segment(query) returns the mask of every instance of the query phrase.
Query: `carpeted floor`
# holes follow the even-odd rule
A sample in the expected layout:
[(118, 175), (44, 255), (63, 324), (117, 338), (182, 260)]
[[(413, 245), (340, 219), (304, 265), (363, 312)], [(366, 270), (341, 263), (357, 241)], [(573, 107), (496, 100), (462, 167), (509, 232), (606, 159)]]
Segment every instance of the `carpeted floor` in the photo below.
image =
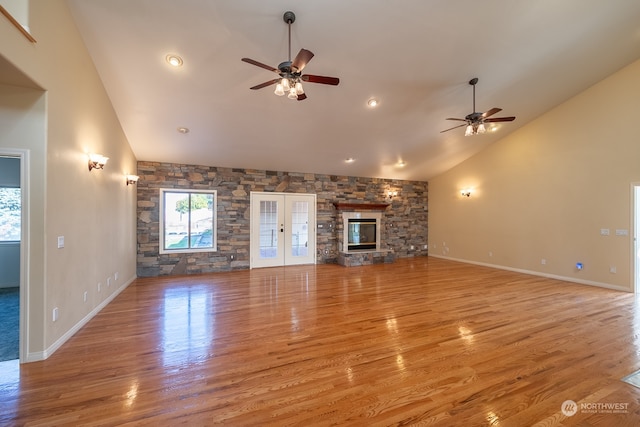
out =
[(0, 362), (19, 358), (19, 287), (13, 287), (11, 288), (0, 288)]

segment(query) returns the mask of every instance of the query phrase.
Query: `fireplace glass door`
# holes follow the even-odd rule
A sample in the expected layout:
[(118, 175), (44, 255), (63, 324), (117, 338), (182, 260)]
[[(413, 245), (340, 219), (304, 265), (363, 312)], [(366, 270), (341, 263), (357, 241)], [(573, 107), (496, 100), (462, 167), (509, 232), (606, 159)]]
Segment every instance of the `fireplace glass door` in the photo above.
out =
[(376, 219), (362, 218), (348, 219), (348, 251), (357, 250), (367, 250), (376, 249)]

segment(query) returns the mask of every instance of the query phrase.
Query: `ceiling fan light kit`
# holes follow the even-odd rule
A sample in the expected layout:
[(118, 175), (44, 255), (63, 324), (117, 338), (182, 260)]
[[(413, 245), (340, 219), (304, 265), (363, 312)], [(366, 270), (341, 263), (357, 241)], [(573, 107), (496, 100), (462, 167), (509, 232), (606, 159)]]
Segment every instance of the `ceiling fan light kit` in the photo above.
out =
[(279, 64), (277, 68), (272, 67), (249, 58), (242, 58), (242, 61), (268, 70), (276, 73), (280, 77), (249, 88), (255, 90), (276, 84), (274, 94), (278, 96), (283, 96), (287, 93), (287, 98), (300, 101), (307, 98), (302, 83), (303, 82), (317, 83), (331, 85), (339, 85), (339, 79), (335, 77), (331, 77), (303, 74), (302, 71), (314, 55), (311, 51), (305, 49), (301, 49), (295, 58), (291, 61), (291, 24), (296, 20), (295, 13), (288, 11), (283, 14), (283, 20), (288, 26), (288, 47), (289, 59)]
[(455, 118), (447, 118), (446, 120), (462, 121), (466, 123), (441, 131), (440, 133), (466, 126), (465, 132), (465, 136), (469, 136), (486, 133), (485, 123), (507, 122), (515, 120), (515, 116), (507, 117), (496, 117), (498, 118), (489, 117), (503, 110), (502, 109), (495, 107), (483, 113), (476, 112), (475, 97), (475, 87), (478, 82), (478, 78), (474, 78), (469, 81), (469, 85), (473, 86), (473, 112), (465, 116), (465, 119)]

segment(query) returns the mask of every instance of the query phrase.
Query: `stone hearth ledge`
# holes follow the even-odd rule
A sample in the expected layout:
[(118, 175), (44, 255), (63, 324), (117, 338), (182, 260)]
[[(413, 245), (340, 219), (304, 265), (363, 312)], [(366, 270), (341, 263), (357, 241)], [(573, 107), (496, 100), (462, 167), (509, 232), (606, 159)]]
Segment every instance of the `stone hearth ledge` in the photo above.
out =
[(348, 267), (369, 265), (387, 263), (393, 263), (395, 260), (395, 254), (393, 250), (389, 249), (382, 249), (377, 251), (371, 250), (367, 250), (347, 252), (338, 252), (338, 264), (344, 266)]

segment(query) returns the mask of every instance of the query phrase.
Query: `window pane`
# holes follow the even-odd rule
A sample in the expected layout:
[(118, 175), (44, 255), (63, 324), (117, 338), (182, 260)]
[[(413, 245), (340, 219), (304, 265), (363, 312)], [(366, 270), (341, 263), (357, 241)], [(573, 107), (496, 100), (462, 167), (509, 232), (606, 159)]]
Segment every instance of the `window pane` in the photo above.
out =
[(197, 194), (191, 193), (190, 233), (191, 239), (191, 248), (211, 248), (213, 245), (212, 232), (213, 234), (213, 194)]
[(185, 249), (189, 247), (188, 243), (189, 225), (189, 193), (172, 193), (166, 192), (164, 195), (164, 235), (165, 249)]
[(4, 188), (0, 188), (0, 241), (21, 241), (21, 192), (20, 188)]
[(215, 192), (195, 192), (162, 190), (163, 209), (162, 230), (164, 241), (163, 251), (176, 251), (187, 252), (191, 250), (197, 251), (208, 250), (214, 250), (216, 243), (215, 234), (215, 214), (216, 207)]

